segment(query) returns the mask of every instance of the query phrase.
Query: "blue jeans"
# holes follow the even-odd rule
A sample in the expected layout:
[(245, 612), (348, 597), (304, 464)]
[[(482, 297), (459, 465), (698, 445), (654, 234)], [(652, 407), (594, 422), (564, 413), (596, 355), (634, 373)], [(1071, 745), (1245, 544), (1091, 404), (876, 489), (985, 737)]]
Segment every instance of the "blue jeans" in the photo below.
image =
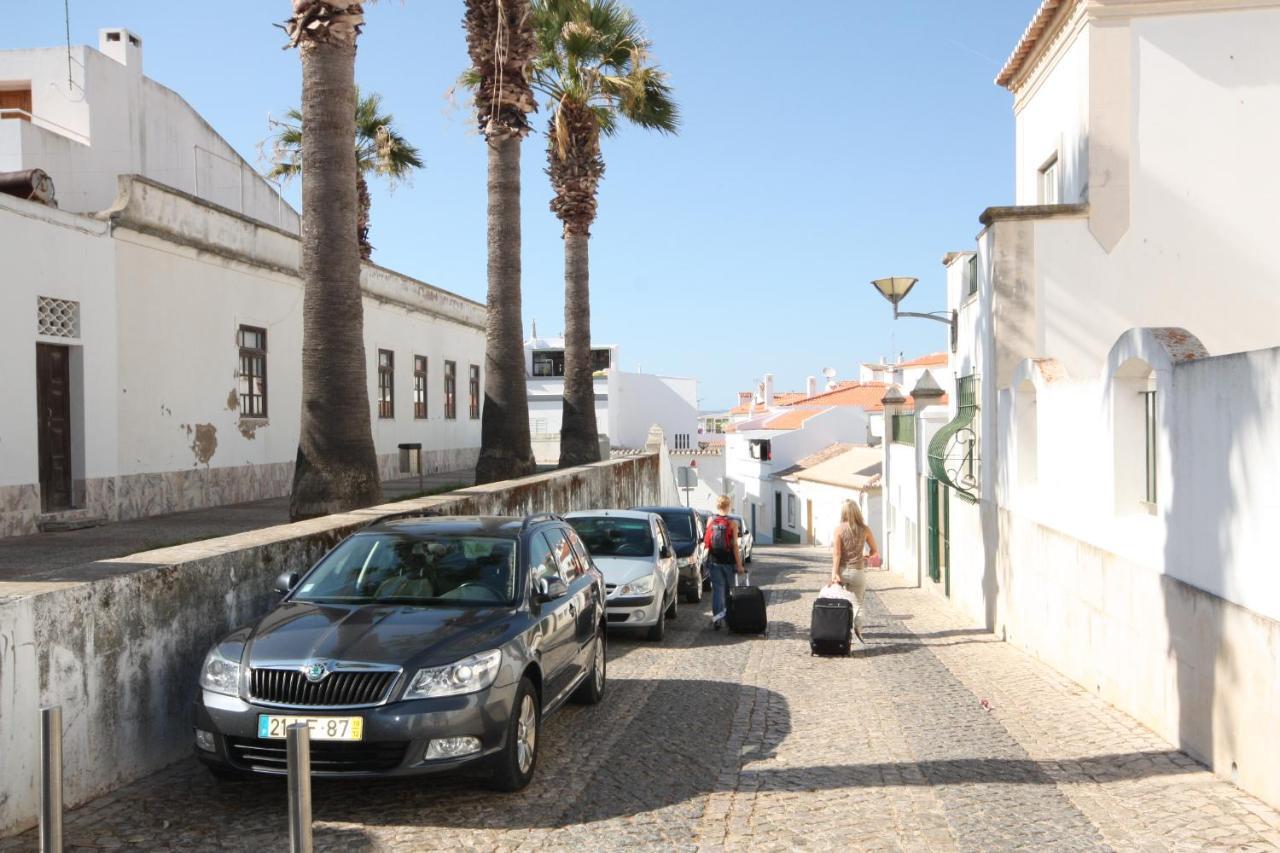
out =
[(737, 567), (731, 563), (719, 563), (712, 560), (709, 564), (710, 579), (712, 584), (712, 610), (713, 618), (721, 619), (725, 617), (727, 592), (728, 588), (733, 585)]

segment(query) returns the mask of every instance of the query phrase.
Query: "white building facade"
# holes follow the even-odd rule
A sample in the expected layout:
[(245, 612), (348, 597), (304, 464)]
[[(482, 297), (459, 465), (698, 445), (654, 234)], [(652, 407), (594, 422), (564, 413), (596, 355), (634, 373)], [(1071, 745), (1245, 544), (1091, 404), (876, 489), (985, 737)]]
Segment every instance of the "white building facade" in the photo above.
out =
[[(82, 135), (57, 139), (75, 117), (49, 108), (58, 121), (41, 123), (53, 73), (43, 50), (0, 53), (0, 80), (24, 80), (34, 94), (29, 117), (0, 119), (0, 164), (46, 170), (55, 182), (61, 210), (0, 194), (0, 255), (5, 258), (4, 288), (0, 288), (0, 344), (6, 364), (6, 404), (0, 414), (0, 537), (33, 533), (43, 523), (87, 518), (119, 520), (288, 494), (297, 447), (301, 394), (302, 283), (298, 276), (297, 216), (258, 178), (243, 174), (244, 201), (227, 208), (211, 200), (216, 181), (195, 185), (203, 160), (188, 147), (187, 128), (201, 129), (200, 150), (231, 151), (182, 100), (135, 70), (127, 31), (107, 30), (104, 45), (115, 32), (125, 39), (120, 58), (81, 47), (73, 51), (83, 70)], [(485, 306), (371, 264), (363, 265), (365, 351), (374, 438), (383, 476), (398, 474), (400, 443), (421, 443), (427, 469), (454, 470), (472, 465), (479, 452)], [(115, 162), (117, 144), (133, 151), (141, 134), (168, 127), (173, 136), (146, 137), (144, 158)], [(174, 180), (180, 188), (142, 175), (111, 175), (105, 204), (102, 168), (137, 168)], [(122, 129), (101, 115), (123, 104), (137, 126)], [(141, 110), (132, 96), (154, 94)]]
[(976, 251), (948, 254), (948, 303), (958, 311), (955, 394), (944, 408), (918, 406), (910, 418), (913, 443), (886, 441), (886, 512), (890, 567), (938, 589), (1010, 641), (1034, 653), (1267, 802), (1280, 805), (1280, 745), (1271, 734), (1280, 726), (1280, 578), (1270, 569), (1271, 527), (1280, 503), (1280, 326), (1280, 267), (1272, 251), (1280, 177), (1270, 166), (1280, 122), (1280, 3), (1225, 0), (1175, 3), (1047, 0), (998, 81), (1015, 95), (1017, 206), (984, 212)]
[[(621, 370), (617, 345), (592, 347), (597, 428), (605, 448), (644, 448), (651, 426), (661, 427), (673, 452), (698, 448), (698, 388), (696, 378), (663, 376)], [(555, 464), (559, 457), (559, 438), (563, 416), (565, 343), (563, 338), (540, 338), (535, 336), (527, 340), (524, 345), (531, 436), (538, 463)]]

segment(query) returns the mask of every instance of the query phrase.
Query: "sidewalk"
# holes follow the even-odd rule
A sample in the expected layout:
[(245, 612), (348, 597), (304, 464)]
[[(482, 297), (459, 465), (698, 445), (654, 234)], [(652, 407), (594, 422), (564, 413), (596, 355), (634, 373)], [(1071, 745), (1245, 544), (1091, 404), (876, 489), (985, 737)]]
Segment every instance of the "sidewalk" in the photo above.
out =
[[(151, 517), (80, 530), (0, 539), (0, 600), (20, 591), (9, 584), (31, 585), (63, 581), (80, 582), (104, 578), (123, 571), (134, 571), (135, 566), (100, 562), (141, 552), (288, 523), (288, 497), (263, 500)], [(421, 486), (418, 477), (388, 481), (383, 484), (385, 500), (389, 502), (413, 497), (422, 492), (433, 492), (474, 485), (474, 469), (424, 475)]]

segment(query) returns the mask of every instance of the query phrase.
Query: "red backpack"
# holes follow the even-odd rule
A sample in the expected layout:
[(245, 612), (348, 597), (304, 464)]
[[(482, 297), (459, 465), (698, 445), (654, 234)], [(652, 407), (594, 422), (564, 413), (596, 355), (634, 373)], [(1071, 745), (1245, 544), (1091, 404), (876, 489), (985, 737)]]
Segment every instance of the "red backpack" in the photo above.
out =
[(724, 563), (733, 562), (733, 522), (727, 516), (715, 516), (709, 521), (704, 539), (704, 543), (711, 553), (712, 557), (718, 562)]

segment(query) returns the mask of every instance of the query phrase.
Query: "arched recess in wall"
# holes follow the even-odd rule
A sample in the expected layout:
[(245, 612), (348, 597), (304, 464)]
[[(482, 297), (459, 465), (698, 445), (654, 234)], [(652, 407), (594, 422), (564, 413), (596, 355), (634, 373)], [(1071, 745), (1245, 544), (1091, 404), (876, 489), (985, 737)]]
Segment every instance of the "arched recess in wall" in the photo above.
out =
[(1206, 357), (1210, 354), (1196, 336), (1181, 327), (1132, 328), (1120, 336), (1110, 351), (1103, 377), (1111, 413), (1115, 515), (1126, 516), (1157, 513), (1162, 500), (1170, 491), (1171, 483), (1163, 482), (1169, 469), (1163, 456), (1169, 447), (1163, 422), (1168, 412), (1168, 398), (1174, 365)]
[(1052, 384), (1067, 379), (1067, 373), (1055, 358), (1024, 359), (1016, 368), (1011, 385), (1014, 393), (1012, 410), (1013, 420), (1010, 426), (1011, 444), (1012, 481), (1020, 492), (1024, 493), (1038, 486), (1042, 478), (1040, 459), (1039, 436), (1041, 432), (1040, 403)]
[(1112, 433), (1114, 467), (1115, 509), (1117, 516), (1153, 511), (1158, 502), (1159, 483), (1157, 473), (1159, 463), (1156, 445), (1159, 426), (1157, 422), (1158, 384), (1156, 372), (1148, 361), (1136, 357), (1125, 360), (1112, 376), (1111, 389)]

